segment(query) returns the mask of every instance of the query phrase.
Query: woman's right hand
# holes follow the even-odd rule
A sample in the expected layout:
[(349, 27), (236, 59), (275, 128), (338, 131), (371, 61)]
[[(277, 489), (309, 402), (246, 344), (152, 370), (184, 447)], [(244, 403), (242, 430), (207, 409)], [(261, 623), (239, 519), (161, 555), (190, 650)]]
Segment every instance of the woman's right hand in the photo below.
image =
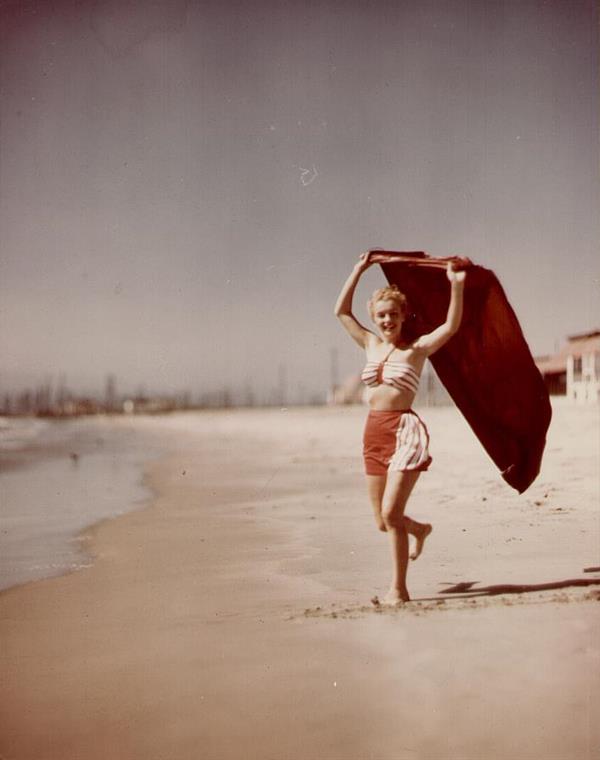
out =
[(360, 255), (359, 259), (356, 265), (356, 268), (363, 272), (371, 266), (378, 263), (386, 263), (394, 261), (393, 256), (387, 254), (380, 250), (374, 249), (376, 250), (370, 250)]
[(380, 252), (376, 250), (370, 250), (361, 254), (357, 263), (356, 266), (358, 268), (362, 271), (364, 271), (374, 264), (379, 263), (385, 260), (385, 256)]
[(357, 264), (356, 262), (355, 268), (359, 269), (361, 272), (364, 271), (374, 263), (370, 259), (371, 255), (370, 251), (362, 253), (359, 257)]

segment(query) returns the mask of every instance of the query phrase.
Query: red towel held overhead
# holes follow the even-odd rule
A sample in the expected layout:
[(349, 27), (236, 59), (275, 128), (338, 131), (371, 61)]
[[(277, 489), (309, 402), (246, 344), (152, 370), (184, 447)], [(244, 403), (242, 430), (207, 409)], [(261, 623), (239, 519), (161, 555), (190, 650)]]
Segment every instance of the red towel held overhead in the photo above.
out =
[(411, 338), (430, 332), (445, 321), (450, 297), (450, 289), (445, 270), (448, 262), (452, 261), (457, 269), (468, 270), (465, 285), (463, 318), (458, 333), (430, 358), (435, 371), (506, 481), (520, 493), (524, 492), (538, 475), (551, 416), (549, 396), (542, 377), (535, 364), (517, 319), (494, 272), (459, 257), (433, 258), (422, 252), (378, 251), (372, 254), (373, 261), (380, 263), (389, 282), (397, 285), (408, 299), (409, 311), (406, 326)]

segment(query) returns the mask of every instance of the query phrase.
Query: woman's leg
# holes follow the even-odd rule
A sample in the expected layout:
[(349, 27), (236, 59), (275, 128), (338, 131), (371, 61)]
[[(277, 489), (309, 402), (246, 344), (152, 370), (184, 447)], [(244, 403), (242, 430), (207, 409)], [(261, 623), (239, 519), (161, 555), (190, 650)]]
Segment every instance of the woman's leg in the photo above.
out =
[(374, 514), (375, 521), (379, 530), (385, 532), (387, 529), (382, 516), (382, 502), (386, 484), (387, 474), (382, 475), (366, 475), (368, 493), (370, 499)]
[(406, 578), (408, 562), (408, 535), (404, 517), (404, 511), (411, 492), (420, 474), (420, 471), (388, 471), (382, 502), (382, 518), (390, 536), (391, 542), (394, 571), (391, 587), (384, 600), (388, 603), (397, 604), (410, 599), (406, 584)]
[[(387, 479), (387, 475), (366, 475), (369, 496), (373, 510), (375, 521), (379, 530), (386, 532), (387, 528), (382, 515), (382, 503)], [(416, 541), (415, 550), (410, 554), (410, 558), (414, 560), (421, 554), (425, 540), (432, 530), (432, 526), (427, 523), (421, 523), (407, 516), (404, 516), (404, 525), (407, 532), (415, 537)]]

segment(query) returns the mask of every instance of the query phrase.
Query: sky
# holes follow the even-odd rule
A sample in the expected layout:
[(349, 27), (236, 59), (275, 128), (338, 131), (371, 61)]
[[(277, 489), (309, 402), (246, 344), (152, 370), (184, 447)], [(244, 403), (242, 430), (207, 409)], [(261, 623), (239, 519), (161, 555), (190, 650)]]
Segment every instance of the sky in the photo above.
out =
[[(496, 272), (518, 317), (533, 354), (551, 353), (571, 334), (600, 328), (598, 233), (598, 18), (592, 0), (312, 0), (239, 2), (230, 0), (3, 0), (0, 11), (0, 392), (63, 377), (72, 390), (101, 392), (108, 372), (116, 376), (118, 390), (203, 394), (223, 389), (267, 399), (282, 382), (289, 401), (323, 395), (330, 381), (332, 351), (336, 352), (340, 378), (358, 371), (363, 357), (332, 315), (337, 294), (360, 253), (371, 247), (464, 255)], [(385, 281), (381, 270), (370, 269), (356, 291), (355, 312), (365, 323), (367, 295)]]

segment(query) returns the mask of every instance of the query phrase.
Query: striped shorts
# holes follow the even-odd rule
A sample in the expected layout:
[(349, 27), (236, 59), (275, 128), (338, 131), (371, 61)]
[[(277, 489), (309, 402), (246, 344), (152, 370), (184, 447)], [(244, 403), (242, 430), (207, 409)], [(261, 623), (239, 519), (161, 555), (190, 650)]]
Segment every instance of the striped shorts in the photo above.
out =
[(389, 471), (422, 471), (427, 470), (432, 460), (429, 454), (429, 435), (425, 425), (417, 414), (411, 409), (397, 411), (387, 411), (369, 410), (363, 437), (363, 454), (366, 475), (384, 475)]

